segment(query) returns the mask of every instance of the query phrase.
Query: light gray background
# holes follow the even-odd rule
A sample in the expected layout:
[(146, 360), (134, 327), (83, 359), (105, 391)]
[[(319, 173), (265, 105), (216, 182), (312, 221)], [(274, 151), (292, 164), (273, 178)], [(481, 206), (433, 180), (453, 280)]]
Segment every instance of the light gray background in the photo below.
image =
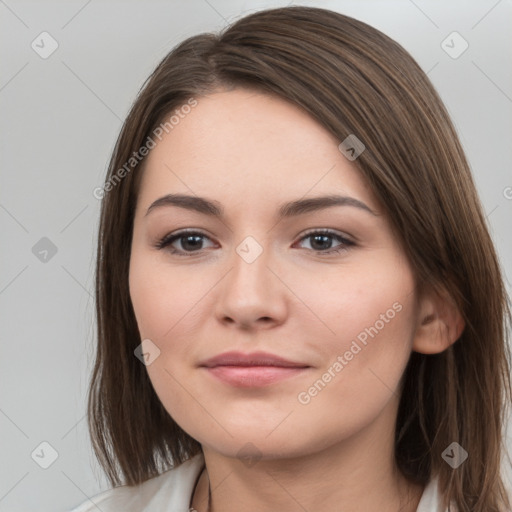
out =
[[(0, 269), (0, 302), (2, 339), (0, 365), (0, 511), (66, 511), (108, 486), (93, 458), (84, 419), (86, 394), (94, 349), (94, 312), (93, 281), (96, 235), (100, 202), (93, 197), (92, 189), (102, 185), (108, 160), (123, 120), (141, 84), (165, 54), (186, 36), (219, 29), (234, 19), (262, 8), (284, 6), (290, 2), (213, 0), (108, 2), (99, 0), (61, 2), (0, 0), (1, 73), (0, 77), (1, 167), (0, 223), (2, 230), (2, 263)], [(371, 24), (402, 44), (428, 73), (451, 114), (469, 159), (511, 291), (512, 276), (512, 244), (509, 236), (512, 207), (511, 139), (512, 111), (511, 27), (512, 2), (495, 0), (438, 2), (431, 0), (339, 0), (301, 3), (333, 9)], [(468, 42), (469, 48), (455, 60), (445, 52), (440, 44), (455, 30)], [(30, 46), (46, 30), (58, 43), (58, 49), (44, 60)], [(38, 446), (46, 440), (59, 454), (49, 469), (43, 469), (30, 457), (35, 448), (41, 462), (50, 450)], [(54, 256), (34, 253), (32, 248), (45, 236), (58, 248)]]

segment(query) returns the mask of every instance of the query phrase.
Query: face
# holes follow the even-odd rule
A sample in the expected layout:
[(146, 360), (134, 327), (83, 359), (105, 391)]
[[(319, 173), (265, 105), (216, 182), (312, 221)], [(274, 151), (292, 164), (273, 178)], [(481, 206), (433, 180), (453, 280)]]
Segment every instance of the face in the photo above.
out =
[[(152, 149), (146, 161), (136, 209), (129, 275), (130, 293), (140, 333), (149, 356), (147, 370), (156, 393), (173, 419), (201, 444), (227, 456), (235, 456), (249, 442), (262, 457), (290, 457), (314, 452), (347, 440), (384, 417), (396, 415), (400, 380), (411, 352), (417, 314), (413, 274), (388, 221), (358, 169), (338, 150), (339, 141), (299, 108), (280, 99), (242, 88), (198, 98), (198, 104)], [(348, 198), (327, 206), (313, 199), (332, 195)], [(191, 197), (178, 204), (162, 197), (172, 194)], [(198, 198), (214, 203), (208, 209)]]

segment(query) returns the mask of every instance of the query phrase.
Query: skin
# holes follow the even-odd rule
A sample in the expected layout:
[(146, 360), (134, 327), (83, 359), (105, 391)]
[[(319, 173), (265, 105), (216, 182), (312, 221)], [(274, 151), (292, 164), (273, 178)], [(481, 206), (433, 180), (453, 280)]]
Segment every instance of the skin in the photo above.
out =
[[(354, 164), (337, 149), (340, 142), (301, 109), (278, 98), (246, 89), (234, 89), (198, 98), (198, 105), (164, 136), (147, 157), (135, 215), (129, 279), (131, 299), (142, 339), (151, 339), (161, 354), (146, 368), (158, 397), (174, 420), (203, 446), (206, 468), (200, 479), (191, 505), (200, 512), (206, 510), (208, 479), (212, 489), (211, 511), (323, 510), (364, 511), (415, 511), (424, 488), (410, 483), (396, 470), (393, 454), (393, 435), (400, 393), (400, 381), (412, 350), (427, 353), (441, 352), (457, 339), (463, 327), (458, 312), (439, 296), (417, 294), (413, 272), (383, 210)], [(229, 350), (246, 352), (261, 350), (310, 365), (308, 369), (291, 378), (260, 388), (237, 388), (218, 380), (199, 365), (201, 361)], [(321, 378), (364, 329), (374, 325), (397, 302), (402, 308), (306, 405), (297, 398)], [(276, 212), (283, 202), (335, 193), (361, 200), (378, 215), (350, 206), (336, 206), (277, 221)], [(152, 202), (168, 193), (196, 195), (220, 202), (225, 210), (225, 218), (220, 219), (175, 206), (161, 206), (146, 213)], [(157, 241), (184, 228), (193, 228), (205, 234), (195, 246), (186, 245), (187, 240), (176, 239), (171, 246), (186, 256), (171, 255), (170, 248), (155, 249)], [(334, 235), (319, 243), (303, 234), (310, 229), (330, 229), (356, 243), (338, 253), (322, 255), (327, 250), (344, 246)], [(255, 239), (263, 252), (250, 264), (235, 251), (248, 235)], [(240, 450), (250, 442), (249, 463), (241, 459)]]

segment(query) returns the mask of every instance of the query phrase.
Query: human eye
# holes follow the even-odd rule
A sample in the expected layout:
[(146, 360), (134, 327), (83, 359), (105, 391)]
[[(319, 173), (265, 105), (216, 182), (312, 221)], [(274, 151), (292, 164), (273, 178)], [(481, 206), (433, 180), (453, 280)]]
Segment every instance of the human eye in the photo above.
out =
[[(171, 233), (158, 240), (154, 247), (160, 250), (164, 249), (172, 254), (179, 256), (191, 256), (195, 253), (201, 253), (204, 247), (199, 247), (203, 244), (202, 238), (210, 239), (205, 234), (199, 231), (190, 229), (182, 230), (176, 233)], [(175, 242), (181, 245), (182, 249), (179, 249), (174, 246)]]
[[(192, 256), (196, 254), (200, 254), (204, 249), (203, 244), (205, 239), (210, 240), (209, 237), (200, 231), (191, 229), (186, 229), (175, 233), (171, 233), (158, 240), (155, 246), (157, 249), (169, 251), (171, 254), (179, 256)], [(336, 254), (347, 251), (349, 247), (354, 246), (355, 243), (344, 236), (332, 230), (326, 229), (308, 231), (298, 242), (310, 240), (309, 249), (321, 255), (327, 255)], [(332, 249), (332, 239), (338, 240), (339, 244)], [(181, 249), (176, 247), (176, 243), (181, 245)]]
[[(312, 230), (306, 233), (300, 240), (301, 241), (310, 239), (310, 249), (316, 252), (320, 255), (326, 255), (335, 254), (348, 251), (349, 247), (357, 245), (355, 243), (344, 236), (332, 230), (327, 229), (317, 230)], [(341, 243), (337, 246), (331, 248), (333, 238), (338, 240)], [(330, 247), (326, 247), (327, 244)]]

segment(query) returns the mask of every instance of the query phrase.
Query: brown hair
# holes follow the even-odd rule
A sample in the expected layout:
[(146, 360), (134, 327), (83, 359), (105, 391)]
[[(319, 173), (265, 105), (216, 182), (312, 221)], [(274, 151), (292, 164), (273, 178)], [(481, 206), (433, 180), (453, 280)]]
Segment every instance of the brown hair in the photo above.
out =
[[(367, 148), (354, 162), (386, 210), (393, 228), (398, 233), (420, 288), (448, 292), (460, 310), (467, 327), (456, 343), (438, 355), (427, 355), (413, 352), (403, 377), (403, 390), (397, 418), (395, 454), (398, 467), (409, 480), (424, 484), (437, 474), (447, 504), (452, 499), (461, 511), (504, 511), (510, 504), (500, 472), (500, 457), (504, 452), (504, 421), (511, 395), (510, 354), (507, 343), (510, 309), (498, 261), (464, 152), (443, 103), (424, 72), (400, 45), (368, 24), (326, 9), (294, 6), (261, 11), (244, 17), (218, 34), (203, 34), (188, 38), (167, 55), (144, 84), (122, 128), (111, 159), (101, 211), (96, 271), (97, 355), (89, 392), (88, 419), (94, 450), (112, 485), (139, 483), (185, 461), (201, 450), (199, 443), (182, 430), (166, 412), (153, 389), (144, 366), (134, 355), (134, 350), (141, 342), (129, 294), (128, 275), (134, 216), (142, 165), (135, 165), (119, 179), (119, 170), (147, 141), (153, 130), (175, 109), (194, 97), (226, 87), (249, 87), (278, 96), (304, 109), (340, 141), (354, 133)], [(454, 470), (440, 456), (455, 441), (470, 453), (468, 459)]]

